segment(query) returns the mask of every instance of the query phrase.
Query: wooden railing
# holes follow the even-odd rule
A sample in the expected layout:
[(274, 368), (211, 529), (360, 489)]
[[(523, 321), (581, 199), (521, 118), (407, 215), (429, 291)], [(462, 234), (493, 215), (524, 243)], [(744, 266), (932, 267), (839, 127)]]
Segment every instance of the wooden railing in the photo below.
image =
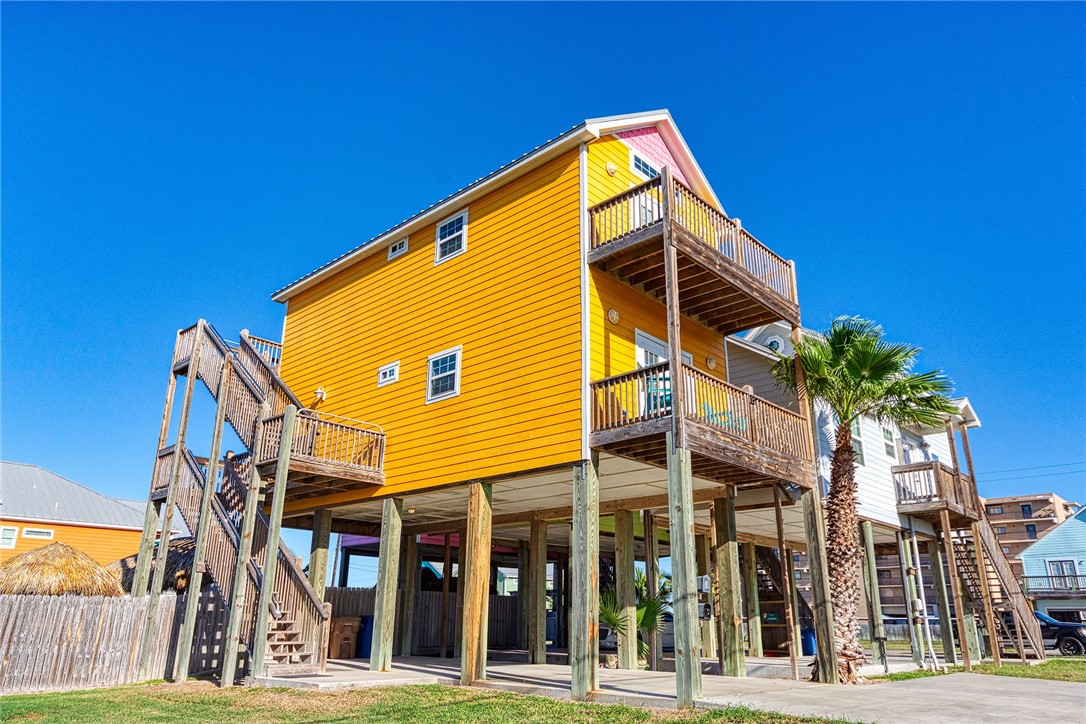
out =
[(978, 521), (975, 529), (980, 533), (980, 541), (985, 557), (996, 573), (1004, 596), (1009, 600), (1019, 624), (1030, 641), (1035, 651), (1043, 658), (1044, 650), (1040, 626), (1033, 613), (1033, 608), (1027, 599), (1019, 581), (1015, 574), (989, 521), (982, 515)]
[(739, 266), (763, 284), (786, 299), (795, 302), (797, 298), (791, 265), (744, 229), (738, 219), (732, 219), (701, 198), (682, 182), (672, 178), (670, 218), (666, 218), (663, 200), (667, 192), (663, 188), (665, 181), (661, 175), (590, 208), (589, 212), (592, 238), (592, 248), (596, 249), (662, 222), (676, 222), (693, 235)]
[[(734, 437), (788, 456), (809, 462), (813, 460), (806, 420), (800, 415), (715, 378), (690, 366), (683, 365), (683, 376), (686, 419), (695, 420)], [(631, 372), (610, 377), (593, 383), (593, 432), (612, 430), (637, 423), (671, 416), (673, 412), (669, 364), (665, 362)]]
[(663, 212), (661, 178), (657, 177), (632, 188), (589, 209), (592, 233), (592, 249), (598, 248), (605, 244), (622, 238), (632, 233), (649, 227), (663, 219)]
[(281, 360), (283, 347), (280, 343), (270, 340), (250, 335), (247, 330), (243, 330), (241, 335), (242, 341), (250, 346), (274, 369), (278, 370)]
[[(383, 468), (385, 437), (383, 430), (377, 426), (352, 419), (312, 410), (301, 410), (297, 416), (292, 436), (290, 458), (325, 465), (334, 465), (357, 470), (380, 472)], [(261, 449), (257, 457), (260, 464), (265, 464), (276, 459), (281, 443), (284, 415), (277, 415), (266, 419)]]
[(759, 446), (808, 462), (812, 462), (811, 439), (806, 420), (803, 416), (684, 364), (684, 376), (686, 380), (686, 418), (693, 419)]
[(1025, 593), (1030, 594), (1048, 593), (1053, 594), (1067, 594), (1086, 590), (1086, 575), (1053, 575), (1048, 576), (1023, 576), (1021, 580)]
[(924, 461), (924, 462), (895, 466), (891, 470), (893, 476), (898, 504), (932, 503), (945, 502), (960, 506), (966, 515), (975, 518), (980, 517), (980, 509), (975, 483), (968, 475), (955, 473), (953, 469), (938, 461)]

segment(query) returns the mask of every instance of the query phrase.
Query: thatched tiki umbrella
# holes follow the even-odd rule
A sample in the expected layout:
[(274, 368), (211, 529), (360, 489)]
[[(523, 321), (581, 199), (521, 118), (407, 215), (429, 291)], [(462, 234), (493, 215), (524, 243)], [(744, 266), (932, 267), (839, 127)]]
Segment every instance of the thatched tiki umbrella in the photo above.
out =
[[(186, 592), (192, 571), (195, 547), (195, 540), (191, 536), (170, 540), (167, 552), (162, 590), (175, 590), (178, 594)], [(109, 564), (107, 568), (119, 581), (125, 593), (131, 593), (131, 588), (134, 577), (137, 555), (135, 554)], [(204, 577), (204, 587), (210, 585), (209, 577)], [(147, 591), (142, 591), (137, 595), (145, 595)], [(156, 564), (152, 563), (151, 573)]]
[(62, 542), (56, 542), (49, 545), (24, 552), (0, 564), (0, 594), (49, 595), (122, 596), (123, 592), (116, 574), (101, 566), (83, 552)]

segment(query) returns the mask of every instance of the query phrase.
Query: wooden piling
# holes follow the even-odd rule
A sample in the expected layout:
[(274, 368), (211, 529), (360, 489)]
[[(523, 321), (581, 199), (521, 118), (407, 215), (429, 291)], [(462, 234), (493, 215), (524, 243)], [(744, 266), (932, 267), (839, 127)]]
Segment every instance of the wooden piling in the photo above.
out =
[(593, 451), (591, 459), (575, 464), (573, 486), (573, 517), (570, 542), (572, 569), (570, 580), (570, 611), (568, 656), (571, 668), (571, 692), (573, 700), (586, 700), (598, 687), (599, 637), (598, 620), (599, 598), (599, 497), (598, 454)]
[(628, 510), (615, 511), (615, 563), (616, 597), (617, 608), (625, 626), (625, 631), (619, 634), (618, 649), (618, 668), (631, 670), (636, 669), (638, 664), (637, 623), (634, 583), (635, 571), (633, 512)]
[(325, 594), (328, 569), (328, 558), (331, 534), (332, 510), (325, 508), (319, 508), (314, 513), (314, 517), (309, 564), (308, 579), (313, 589), (322, 600)]
[(735, 486), (727, 486), (725, 497), (715, 499), (713, 508), (716, 539), (715, 564), (717, 582), (717, 612), (721, 622), (722, 639), (720, 645), (723, 664), (720, 670), (721, 675), (739, 677), (746, 676), (745, 657), (742, 624), (741, 586), (739, 552), (735, 516)]
[(491, 552), (492, 491), (490, 483), (470, 483), (469, 488), (466, 547), (467, 574), (462, 593), (464, 600), (464, 618), (461, 651), (461, 684), (466, 685), (486, 679), (487, 630)]
[(801, 498), (807, 544), (816, 640), (818, 680), (824, 683), (840, 683), (827, 565), (825, 533), (820, 489), (816, 486), (804, 492)]
[(373, 631), (369, 669), (376, 672), (387, 672), (391, 670), (397, 599), (402, 528), (402, 499), (387, 497), (382, 502), (382, 520), (379, 547), (377, 579), (375, 591)]
[(690, 451), (676, 445), (675, 437), (668, 431), (666, 438), (671, 559), (672, 563), (673, 616), (676, 678), (676, 706), (682, 709), (691, 708), (702, 693), (699, 620), (697, 613), (698, 598), (696, 589), (695, 542), (691, 462)]
[[(529, 613), (528, 641), (529, 663), (542, 664), (546, 663), (546, 645), (547, 641), (546, 624), (547, 609), (546, 604), (547, 538), (547, 520), (532, 519), (530, 530), (530, 538), (528, 595)], [(555, 579), (558, 573), (556, 564)]]
[(958, 661), (957, 652), (955, 648), (954, 621), (951, 612), (948, 588), (943, 563), (941, 549), (937, 541), (933, 540), (926, 543), (930, 569), (933, 579), (936, 596), (941, 638), (943, 648), (944, 662), (948, 665), (957, 665)]

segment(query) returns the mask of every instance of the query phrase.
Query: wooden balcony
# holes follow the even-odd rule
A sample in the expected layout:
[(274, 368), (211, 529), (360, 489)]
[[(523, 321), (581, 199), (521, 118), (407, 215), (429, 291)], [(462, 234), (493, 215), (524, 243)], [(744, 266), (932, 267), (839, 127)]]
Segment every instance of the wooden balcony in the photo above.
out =
[(927, 461), (919, 463), (895, 466), (891, 470), (894, 480), (899, 513), (911, 515), (937, 523), (942, 510), (948, 510), (955, 527), (981, 519), (982, 512), (974, 481), (967, 475), (959, 472), (939, 461)]
[(1086, 598), (1086, 575), (1059, 575), (1057, 576), (1023, 576), (1021, 580), (1024, 593), (1031, 598)]
[[(810, 434), (805, 417), (683, 364), (682, 375), (684, 410), (681, 414), (687, 445), (692, 454), (692, 471), (695, 476), (745, 487), (756, 487), (782, 481), (809, 488), (813, 483), (813, 459)], [(592, 448), (666, 468), (666, 434), (673, 426), (672, 384), (667, 362), (607, 378), (592, 383), (593, 400), (591, 444)]]
[(591, 265), (663, 301), (666, 293), (663, 240), (667, 228), (677, 252), (679, 303), (681, 313), (727, 335), (780, 319), (798, 326), (800, 318), (793, 266), (756, 239), (735, 219), (727, 217), (664, 170), (664, 174), (589, 209), (592, 237), (588, 260)]

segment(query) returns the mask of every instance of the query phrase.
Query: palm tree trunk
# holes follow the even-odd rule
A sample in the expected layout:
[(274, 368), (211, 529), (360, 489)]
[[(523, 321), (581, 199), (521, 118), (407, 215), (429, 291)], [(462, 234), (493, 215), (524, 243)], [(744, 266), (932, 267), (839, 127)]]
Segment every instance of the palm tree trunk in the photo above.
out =
[(827, 541), (827, 560), (840, 679), (844, 683), (854, 683), (859, 680), (858, 669), (866, 660), (866, 654), (861, 644), (858, 614), (861, 602), (860, 579), (862, 556), (858, 531), (857, 490), (855, 475), (855, 453), (852, 446), (852, 433), (849, 423), (840, 423), (837, 428), (831, 468), (831, 483), (826, 509)]

